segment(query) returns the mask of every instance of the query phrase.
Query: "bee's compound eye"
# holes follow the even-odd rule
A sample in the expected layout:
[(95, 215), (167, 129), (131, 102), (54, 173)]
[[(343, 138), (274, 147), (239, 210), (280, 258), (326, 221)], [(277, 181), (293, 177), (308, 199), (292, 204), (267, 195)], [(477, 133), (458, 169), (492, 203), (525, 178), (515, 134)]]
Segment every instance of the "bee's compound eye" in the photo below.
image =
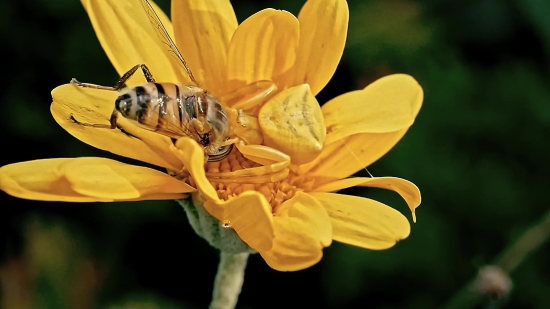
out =
[(233, 148), (234, 143), (229, 145), (220, 147), (217, 152), (209, 154), (208, 155), (208, 161), (210, 162), (214, 162), (219, 161), (227, 157)]
[(206, 133), (200, 138), (200, 142), (204, 147), (205, 145), (205, 147), (210, 145), (210, 140), (209, 135), (210, 134)]

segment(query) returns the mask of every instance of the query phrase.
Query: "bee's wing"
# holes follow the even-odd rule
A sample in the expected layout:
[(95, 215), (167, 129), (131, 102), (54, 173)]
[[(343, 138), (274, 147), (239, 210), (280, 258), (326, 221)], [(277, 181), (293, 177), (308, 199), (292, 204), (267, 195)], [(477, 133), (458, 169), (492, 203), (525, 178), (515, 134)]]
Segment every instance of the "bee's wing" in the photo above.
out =
[(154, 105), (147, 109), (145, 117), (142, 117), (137, 121), (140, 127), (174, 138), (179, 138), (184, 136), (191, 137), (195, 136), (198, 134), (190, 130), (187, 124), (187, 121), (181, 113), (178, 105), (171, 101), (177, 99), (165, 95), (163, 99), (159, 99), (157, 104)]
[(185, 60), (179, 51), (177, 47), (162, 23), (160, 19), (154, 10), (154, 9), (148, 0), (140, 0), (150, 21), (162, 43), (166, 45), (169, 51), (173, 56), (179, 60), (192, 82), (198, 85), (192, 73)]

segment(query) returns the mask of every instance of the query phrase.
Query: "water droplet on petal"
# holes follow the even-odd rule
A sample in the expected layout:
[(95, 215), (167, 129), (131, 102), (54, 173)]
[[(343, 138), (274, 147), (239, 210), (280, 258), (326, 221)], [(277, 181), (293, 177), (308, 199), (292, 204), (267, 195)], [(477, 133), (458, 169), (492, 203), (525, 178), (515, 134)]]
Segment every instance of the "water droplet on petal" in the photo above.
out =
[(227, 220), (222, 223), (222, 227), (226, 228), (230, 228), (231, 227), (231, 223), (230, 220)]

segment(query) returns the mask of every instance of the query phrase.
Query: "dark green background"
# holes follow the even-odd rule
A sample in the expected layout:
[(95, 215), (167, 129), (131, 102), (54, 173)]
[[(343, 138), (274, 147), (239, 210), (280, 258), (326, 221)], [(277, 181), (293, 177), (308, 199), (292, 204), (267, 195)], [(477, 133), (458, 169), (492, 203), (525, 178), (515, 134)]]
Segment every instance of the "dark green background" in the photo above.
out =
[[(383, 75), (400, 72), (414, 76), (425, 90), (425, 101), (418, 118), (403, 140), (388, 154), (368, 169), (376, 176), (391, 175), (411, 180), (421, 189), (423, 200), (410, 237), (390, 250), (377, 252), (334, 243), (319, 264), (301, 272), (283, 273), (271, 270), (257, 254), (250, 259), (238, 308), (442, 308), (477, 272), (478, 268), (490, 262), (547, 211), (550, 167), (547, 154), (550, 129), (550, 0), (416, 0), (349, 0), (350, 20), (347, 47), (334, 78), (318, 97), (321, 103), (350, 90), (359, 89)], [(181, 208), (174, 202), (87, 204), (51, 203), (19, 200), (0, 192), (0, 307), (18, 295), (34, 302), (25, 308), (106, 308), (114, 304), (134, 308), (190, 308), (205, 308), (209, 301), (218, 258), (217, 253), (193, 233)], [(49, 112), (51, 89), (76, 77), (99, 84), (113, 84), (118, 77), (100, 46), (82, 6), (75, 0), (13, 0), (0, 2), (0, 31), (2, 52), (0, 101), (1, 165), (40, 158), (91, 156), (116, 157), (77, 141), (55, 123)], [(515, 289), (502, 303), (483, 302), (480, 308), (550, 308), (550, 246), (541, 247), (511, 274)], [(232, 2), (240, 21), (262, 8), (273, 7), (297, 14), (303, 2), (291, 0), (268, 1), (236, 0)], [(393, 193), (379, 190), (349, 189), (345, 193), (367, 196), (388, 203), (410, 217), (406, 204)], [(157, 1), (168, 11), (169, 0)], [(137, 301), (152, 307), (138, 307)]]

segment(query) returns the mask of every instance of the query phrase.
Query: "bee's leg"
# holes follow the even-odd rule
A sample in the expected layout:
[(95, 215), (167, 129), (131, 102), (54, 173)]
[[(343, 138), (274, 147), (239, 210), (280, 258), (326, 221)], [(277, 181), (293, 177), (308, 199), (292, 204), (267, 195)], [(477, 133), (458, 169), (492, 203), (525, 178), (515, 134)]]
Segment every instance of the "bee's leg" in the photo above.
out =
[(96, 124), (84, 123), (79, 121), (74, 117), (72, 113), (69, 115), (68, 120), (71, 120), (76, 124), (83, 126), (98, 128), (114, 129), (117, 128), (117, 121), (118, 113), (114, 111), (111, 116), (110, 119), (110, 123), (109, 125), (105, 124)]
[(118, 82), (113, 87), (105, 86), (83, 83), (75, 79), (76, 78), (71, 79), (71, 83), (77, 85), (81, 87), (112, 91), (117, 91), (124, 87), (129, 78), (131, 78), (140, 67), (147, 82), (150, 83), (156, 82), (148, 68), (145, 64), (138, 64), (132, 68), (122, 76)]
[(150, 83), (155, 83), (155, 79), (153, 78), (152, 74), (148, 68), (145, 64), (141, 64), (140, 66), (147, 82)]
[[(136, 65), (123, 75), (119, 81), (113, 87), (97, 85), (85, 83), (83, 83), (75, 79), (76, 78), (71, 79), (71, 83), (75, 84), (81, 87), (112, 91), (117, 91), (121, 89), (125, 84), (128, 79), (133, 76), (133, 75), (137, 70), (140, 66), (141, 65)], [(147, 72), (150, 74), (149, 70), (147, 68)]]

